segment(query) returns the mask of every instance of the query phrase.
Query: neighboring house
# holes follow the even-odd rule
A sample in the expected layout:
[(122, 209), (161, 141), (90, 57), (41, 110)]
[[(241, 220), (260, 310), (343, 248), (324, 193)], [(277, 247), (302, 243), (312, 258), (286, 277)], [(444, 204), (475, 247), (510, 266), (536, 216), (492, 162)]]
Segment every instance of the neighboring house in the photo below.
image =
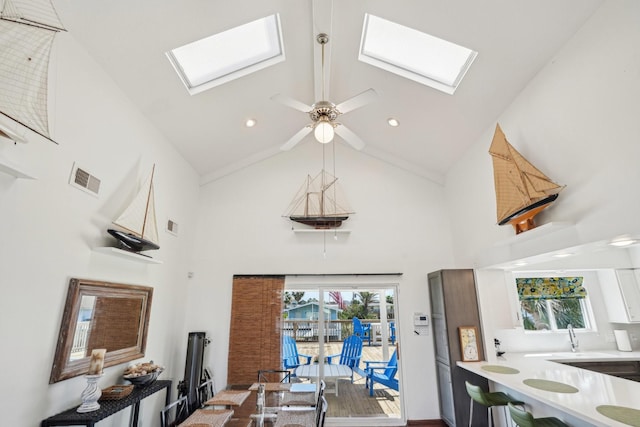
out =
[[(282, 312), (286, 313), (285, 319), (296, 320), (318, 320), (319, 310), (319, 302), (311, 302), (300, 305), (292, 306), (286, 309)], [(336, 320), (339, 318), (339, 314), (342, 310), (334, 306), (325, 305), (324, 308), (325, 316), (325, 320)]]
[[(317, 340), (318, 336), (318, 326), (317, 322), (319, 315), (319, 302), (310, 302), (303, 304), (290, 307), (283, 310), (283, 333), (294, 337), (298, 340), (302, 339)], [(336, 306), (324, 305), (324, 312), (326, 335), (330, 340), (342, 340), (342, 328), (341, 323), (335, 323), (331, 322), (339, 319), (339, 313), (343, 311)]]

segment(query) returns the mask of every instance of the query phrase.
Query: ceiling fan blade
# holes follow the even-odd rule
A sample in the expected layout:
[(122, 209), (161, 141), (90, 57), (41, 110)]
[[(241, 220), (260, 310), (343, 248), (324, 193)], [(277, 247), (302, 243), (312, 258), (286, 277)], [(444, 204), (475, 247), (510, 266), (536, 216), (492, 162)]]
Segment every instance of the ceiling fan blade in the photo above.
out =
[(373, 89), (369, 89), (335, 106), (340, 113), (344, 114), (355, 109), (374, 101), (378, 96), (377, 92)]
[(364, 148), (365, 144), (357, 135), (348, 128), (341, 124), (335, 127), (335, 132), (341, 137), (355, 149), (357, 150), (361, 150)]
[(305, 104), (301, 102), (284, 95), (280, 94), (276, 94), (271, 97), (271, 99), (282, 104), (290, 107), (297, 110), (307, 113), (312, 110), (312, 107)]
[(288, 140), (288, 141), (279, 148), (283, 151), (287, 151), (293, 148), (297, 144), (308, 134), (312, 131), (312, 126), (305, 126)]

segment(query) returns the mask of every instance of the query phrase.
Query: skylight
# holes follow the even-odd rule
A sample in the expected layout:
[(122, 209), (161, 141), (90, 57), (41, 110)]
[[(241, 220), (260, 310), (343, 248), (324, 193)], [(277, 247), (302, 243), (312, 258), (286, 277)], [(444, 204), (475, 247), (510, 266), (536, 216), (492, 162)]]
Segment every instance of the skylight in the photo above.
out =
[(174, 49), (166, 53), (168, 58), (189, 92), (193, 95), (283, 61), (285, 58), (279, 14), (274, 14), (205, 38)]
[(478, 53), (469, 49), (399, 24), (365, 13), (359, 56), (359, 60), (366, 63), (434, 88), (449, 94), (453, 94)]

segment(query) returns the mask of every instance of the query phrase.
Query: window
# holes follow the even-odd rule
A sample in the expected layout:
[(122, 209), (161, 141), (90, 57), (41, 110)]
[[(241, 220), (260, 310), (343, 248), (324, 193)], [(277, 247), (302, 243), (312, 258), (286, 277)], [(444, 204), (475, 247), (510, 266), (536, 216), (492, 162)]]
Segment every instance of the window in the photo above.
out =
[(453, 94), (476, 57), (478, 53), (469, 49), (439, 38), (366, 13), (364, 22), (359, 55), (359, 60), (403, 77), (434, 88), (449, 94)]
[(590, 307), (588, 305), (587, 292), (583, 285), (583, 277), (534, 277), (532, 278), (516, 278), (516, 283), (524, 329), (528, 331), (551, 330), (565, 330), (569, 324), (578, 329), (591, 329)]
[(195, 94), (283, 61), (285, 57), (279, 14), (274, 14), (188, 44), (174, 49), (166, 53), (168, 58), (191, 95)]

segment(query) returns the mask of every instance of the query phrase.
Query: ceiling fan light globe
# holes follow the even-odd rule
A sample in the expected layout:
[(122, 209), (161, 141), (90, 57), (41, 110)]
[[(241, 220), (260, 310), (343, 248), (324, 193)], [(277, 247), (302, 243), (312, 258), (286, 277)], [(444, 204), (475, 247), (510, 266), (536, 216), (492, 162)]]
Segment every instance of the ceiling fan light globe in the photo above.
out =
[(333, 126), (329, 123), (324, 121), (320, 121), (316, 126), (314, 131), (314, 135), (317, 141), (324, 144), (332, 141), (334, 137), (334, 130)]

